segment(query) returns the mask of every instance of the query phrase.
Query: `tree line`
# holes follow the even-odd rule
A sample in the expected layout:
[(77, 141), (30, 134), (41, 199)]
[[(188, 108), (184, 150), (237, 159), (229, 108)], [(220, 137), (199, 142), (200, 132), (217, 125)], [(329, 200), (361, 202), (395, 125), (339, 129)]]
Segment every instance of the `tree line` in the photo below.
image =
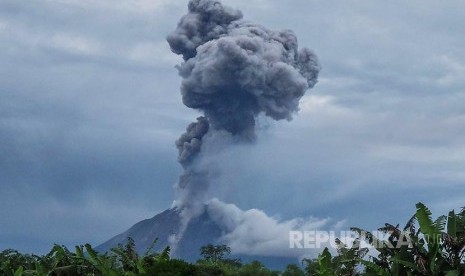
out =
[[(418, 203), (414, 214), (403, 227), (387, 223), (378, 230), (386, 234), (387, 239), (381, 240), (376, 236), (360, 228), (350, 228), (359, 235), (349, 246), (336, 238), (337, 252), (332, 254), (327, 247), (314, 259), (303, 259), (301, 266), (290, 264), (282, 271), (272, 271), (256, 260), (245, 264), (239, 259), (229, 258), (232, 249), (225, 245), (207, 245), (200, 248), (201, 259), (194, 263), (170, 257), (170, 246), (158, 253), (152, 250), (156, 242), (143, 254), (137, 254), (135, 242), (129, 237), (125, 245), (119, 245), (106, 253), (97, 253), (91, 245), (77, 246), (72, 252), (65, 246), (55, 245), (48, 254), (41, 256), (21, 253), (11, 249), (0, 252), (0, 276), (21, 276), (25, 275), (42, 276), (81, 276), (99, 275), (106, 276), (159, 275), (227, 276), (231, 275), (248, 276), (268, 276), (277, 275), (288, 276), (373, 275), (386, 276), (390, 275), (407, 276), (413, 275), (430, 276), (465, 276), (465, 207), (459, 212), (452, 211), (433, 220), (431, 212), (424, 204)], [(363, 246), (362, 240), (368, 246)]]

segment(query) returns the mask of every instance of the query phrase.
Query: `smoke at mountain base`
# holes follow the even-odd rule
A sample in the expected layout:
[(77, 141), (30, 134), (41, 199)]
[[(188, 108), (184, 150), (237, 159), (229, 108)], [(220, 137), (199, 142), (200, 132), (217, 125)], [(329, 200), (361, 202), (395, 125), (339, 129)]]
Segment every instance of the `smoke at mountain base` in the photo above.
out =
[[(289, 257), (291, 256), (301, 258), (304, 256), (309, 256), (316, 257), (316, 251), (307, 248), (303, 249), (290, 248), (289, 243), (289, 239), (290, 231), (316, 231), (330, 228), (333, 230), (338, 230), (344, 225), (344, 221), (334, 222), (327, 218), (322, 219), (313, 217), (303, 218), (301, 217), (288, 220), (283, 220), (269, 216), (264, 212), (258, 209), (243, 210), (232, 204), (227, 204), (217, 199), (212, 199), (207, 202), (205, 206), (206, 211), (212, 220), (223, 229), (224, 233), (220, 241), (231, 247), (232, 251), (236, 254), (243, 254), (259, 256), (277, 256), (281, 257), (285, 256)], [(323, 245), (329, 247), (330, 243), (329, 241)]]

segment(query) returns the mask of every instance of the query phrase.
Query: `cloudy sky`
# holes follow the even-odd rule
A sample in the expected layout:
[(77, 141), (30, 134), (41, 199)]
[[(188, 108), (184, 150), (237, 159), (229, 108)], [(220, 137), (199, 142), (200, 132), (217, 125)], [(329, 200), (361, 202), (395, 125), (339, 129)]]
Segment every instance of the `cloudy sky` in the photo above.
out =
[[(282, 219), (310, 216), (372, 229), (386, 222), (403, 223), (413, 213), (416, 201), (424, 201), (436, 214), (465, 206), (465, 51), (464, 19), (465, 5), (463, 1), (422, 1), (224, 0), (226, 4), (242, 10), (246, 20), (254, 21), (273, 29), (293, 29), (298, 36), (300, 45), (314, 49), (322, 66), (319, 82), (302, 100), (300, 113), (290, 122), (272, 122), (261, 118), (257, 143), (253, 145), (234, 146), (218, 155), (219, 174), (211, 194), (244, 209), (257, 208)], [(185, 12), (187, 1), (143, 0), (34, 0), (28, 1), (0, 0), (0, 249), (12, 247), (23, 251), (43, 253), (54, 243), (73, 245), (87, 242), (98, 244), (138, 222), (170, 207), (174, 197), (173, 186), (180, 172), (174, 141), (199, 114), (183, 106), (179, 92), (180, 79), (174, 66), (182, 60), (171, 53), (165, 39)]]

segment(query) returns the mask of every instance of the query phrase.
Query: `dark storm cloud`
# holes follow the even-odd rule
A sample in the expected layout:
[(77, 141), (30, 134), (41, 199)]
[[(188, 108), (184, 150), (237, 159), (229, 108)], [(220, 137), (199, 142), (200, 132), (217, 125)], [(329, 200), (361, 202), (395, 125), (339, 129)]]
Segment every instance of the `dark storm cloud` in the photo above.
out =
[[(269, 123), (259, 117), (257, 127), (267, 127), (266, 134), (257, 130), (258, 142), (253, 146), (235, 146), (233, 151), (226, 150), (211, 161), (223, 173), (210, 188), (224, 201), (236, 203), (241, 209), (257, 208), (288, 218), (311, 215), (348, 220), (347, 225), (378, 227), (385, 222), (402, 223), (413, 211), (414, 204), (421, 200), (440, 213), (463, 206), (465, 111), (465, 66), (463, 26), (463, 1), (318, 1), (224, 0), (224, 4), (240, 8), (250, 21), (259, 22), (272, 29), (291, 28), (299, 38), (299, 44), (312, 46), (324, 68), (319, 76), (319, 84), (301, 100), (300, 113), (291, 123)], [(198, 113), (182, 106), (178, 91), (181, 81), (173, 67), (183, 58), (176, 59), (165, 39), (185, 12), (185, 1), (113, 0), (90, 1), (86, 0), (28, 1), (2, 0), (0, 4), (0, 180), (0, 248), (11, 247), (40, 253), (47, 251), (54, 242), (70, 245), (87, 242), (98, 243), (167, 207), (173, 198), (172, 186), (179, 174), (174, 141)], [(373, 208), (366, 208), (367, 202), (375, 204)]]
[[(94, 5), (85, 5), (85, 1), (74, 2), (64, 1), (30, 1), (22, 3), (15, 1), (1, 1), (0, 7), (0, 200), (4, 204), (0, 214), (0, 250), (8, 247), (44, 253), (55, 242), (71, 245), (88, 241), (96, 244), (123, 230), (129, 225), (149, 216), (170, 204), (173, 196), (172, 185), (176, 180), (178, 172), (175, 155), (176, 151), (172, 144), (185, 122), (176, 97), (167, 97), (166, 90), (176, 90), (176, 77), (170, 78), (176, 59), (163, 57), (163, 51), (170, 53), (168, 45), (164, 40), (165, 34), (153, 32), (154, 17), (159, 11), (143, 13), (125, 9), (117, 9), (118, 4), (102, 1)], [(106, 215), (110, 210), (125, 201), (118, 217)]]

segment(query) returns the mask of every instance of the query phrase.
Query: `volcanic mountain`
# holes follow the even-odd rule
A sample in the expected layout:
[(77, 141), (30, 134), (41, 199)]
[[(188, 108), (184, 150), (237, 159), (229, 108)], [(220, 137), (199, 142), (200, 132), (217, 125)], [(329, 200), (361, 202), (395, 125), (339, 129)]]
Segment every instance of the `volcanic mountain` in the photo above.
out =
[(316, 85), (320, 68), (317, 56), (307, 47), (299, 47), (296, 34), (290, 30), (275, 31), (243, 19), (242, 11), (225, 6), (218, 0), (189, 0), (187, 13), (180, 19), (175, 30), (166, 37), (172, 52), (183, 57), (184, 61), (176, 67), (182, 80), (180, 89), (184, 105), (201, 112), (202, 116), (187, 126), (186, 130), (175, 143), (178, 150), (178, 161), (184, 169), (176, 185), (176, 208), (169, 209), (149, 219), (137, 223), (127, 231), (98, 246), (99, 251), (106, 251), (119, 244), (124, 244), (129, 236), (133, 238), (142, 253), (158, 238), (155, 250), (159, 250), (168, 245), (172, 246), (172, 256), (190, 261), (199, 259), (199, 250), (202, 245), (223, 243), (230, 246), (233, 252), (241, 252), (243, 261), (249, 256), (275, 266), (285, 260), (279, 256), (296, 256), (296, 251), (289, 250), (289, 232), (294, 229), (314, 229), (314, 222), (297, 219), (281, 222), (256, 209), (243, 211), (231, 204), (226, 204), (214, 200), (202, 207), (212, 181), (211, 176), (218, 173), (208, 163), (221, 151), (239, 143), (251, 144), (256, 140), (257, 128), (257, 118), (262, 115), (276, 121), (285, 120), (290, 121), (298, 110), (300, 101), (306, 92)]
[[(171, 208), (160, 213), (149, 219), (138, 222), (126, 231), (110, 239), (97, 247), (96, 250), (100, 252), (108, 252), (111, 248), (115, 247), (119, 244), (125, 244), (130, 236), (135, 242), (137, 251), (142, 254), (152, 245), (154, 240), (158, 239), (153, 248), (154, 252), (159, 252), (168, 245), (172, 247), (171, 258), (179, 258), (190, 262), (194, 262), (200, 259), (200, 247), (209, 244), (224, 244), (223, 236), (228, 233), (228, 229), (214, 220), (209, 213), (206, 207), (204, 212), (190, 220), (184, 231), (182, 231), (182, 224), (181, 211), (176, 208)], [(260, 261), (269, 268), (276, 269), (283, 269), (287, 264), (299, 262), (297, 258), (287, 257), (239, 254), (235, 254), (234, 251), (230, 258), (238, 258), (245, 262), (256, 260)], [(181, 233), (178, 241), (174, 243), (174, 238)]]

